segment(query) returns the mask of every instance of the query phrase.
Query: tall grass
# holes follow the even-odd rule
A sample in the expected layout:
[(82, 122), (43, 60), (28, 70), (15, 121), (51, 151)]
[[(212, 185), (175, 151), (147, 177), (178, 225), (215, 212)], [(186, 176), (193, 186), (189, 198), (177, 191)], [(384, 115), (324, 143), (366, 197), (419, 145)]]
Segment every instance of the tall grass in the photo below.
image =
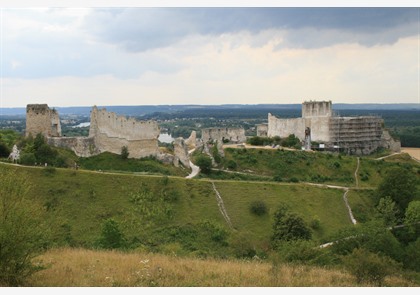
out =
[[(356, 286), (354, 277), (343, 271), (314, 267), (291, 265), (275, 265), (266, 262), (252, 261), (223, 260), (184, 258), (146, 253), (124, 253), (112, 251), (98, 251), (64, 248), (49, 251), (40, 258), (44, 264), (49, 264), (48, 268), (35, 274), (28, 283), (29, 286), (40, 287), (54, 286), (59, 287), (87, 286), (102, 287), (120, 286), (141, 287), (155, 286), (166, 287), (186, 287), (190, 286), (207, 287), (211, 286), (216, 287), (228, 286), (235, 287), (329, 287)], [(391, 277), (385, 281), (385, 286), (412, 286), (409, 282), (397, 277)]]

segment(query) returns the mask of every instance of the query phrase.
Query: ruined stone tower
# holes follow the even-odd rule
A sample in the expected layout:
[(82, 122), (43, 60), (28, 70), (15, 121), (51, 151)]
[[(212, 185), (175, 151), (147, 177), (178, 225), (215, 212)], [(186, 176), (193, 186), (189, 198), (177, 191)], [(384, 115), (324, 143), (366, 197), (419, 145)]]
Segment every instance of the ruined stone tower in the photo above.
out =
[(43, 134), (46, 137), (61, 137), (61, 126), (58, 113), (55, 109), (50, 109), (47, 104), (28, 104), (26, 110), (26, 128), (25, 135), (28, 136), (31, 134), (34, 136), (39, 133)]
[(301, 140), (307, 150), (311, 149), (311, 142), (314, 141), (324, 144), (325, 147), (333, 150), (345, 152), (349, 154), (366, 155), (371, 153), (382, 147), (391, 149), (396, 152), (400, 152), (400, 142), (394, 140), (384, 128), (384, 123), (382, 118), (374, 116), (341, 117), (333, 115), (331, 101), (307, 101), (302, 103), (302, 118), (278, 118), (268, 113), (268, 128), (267, 137), (279, 136), (283, 138), (293, 134)]
[(330, 101), (306, 101), (302, 103), (302, 118), (323, 117), (331, 117), (332, 115), (332, 102)]

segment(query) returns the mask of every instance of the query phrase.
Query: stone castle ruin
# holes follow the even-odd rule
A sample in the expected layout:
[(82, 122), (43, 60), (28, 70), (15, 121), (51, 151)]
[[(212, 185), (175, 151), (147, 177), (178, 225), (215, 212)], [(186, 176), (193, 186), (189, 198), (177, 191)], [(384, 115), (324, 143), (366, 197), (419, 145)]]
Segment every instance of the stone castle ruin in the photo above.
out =
[(58, 112), (54, 109), (50, 109), (47, 104), (28, 104), (26, 110), (26, 130), (25, 135), (28, 136), (30, 135), (34, 136), (39, 133), (41, 133), (46, 137), (61, 137), (61, 126), (59, 117)]
[(398, 152), (400, 151), (401, 145), (399, 141), (395, 141), (390, 135), (388, 131), (383, 129), (384, 123), (382, 118), (375, 116), (341, 117), (333, 115), (331, 101), (311, 101), (302, 103), (302, 118), (280, 119), (268, 113), (268, 124), (267, 137), (279, 136), (283, 138), (293, 134), (297, 137), (304, 143), (305, 149), (310, 149), (313, 141), (323, 144), (325, 148), (347, 152), (349, 154), (366, 155), (371, 153), (382, 147)]
[(204, 142), (215, 141), (222, 142), (227, 141), (235, 143), (242, 143), (246, 141), (245, 131), (244, 128), (204, 128), (206, 129), (202, 129), (202, 133), (201, 137)]
[(117, 115), (113, 112), (108, 112), (105, 108), (99, 109), (95, 106), (92, 108), (90, 116), (90, 127), (88, 137), (65, 137), (61, 136), (61, 129), (58, 111), (49, 108), (47, 104), (27, 104), (26, 125), (26, 136), (33, 135), (40, 133), (46, 137), (47, 143), (53, 146), (71, 149), (78, 157), (90, 157), (105, 152), (110, 152), (116, 154), (121, 154), (122, 147), (127, 146), (129, 153), (129, 158), (140, 158), (152, 156), (163, 162), (172, 163), (178, 167), (180, 162), (185, 168), (190, 168), (188, 150), (188, 145), (195, 145), (195, 135), (186, 141), (182, 138), (177, 138), (174, 143), (174, 155), (161, 153), (158, 144), (158, 138), (160, 134), (160, 128), (157, 122), (152, 120), (144, 121), (139, 121), (135, 119)]

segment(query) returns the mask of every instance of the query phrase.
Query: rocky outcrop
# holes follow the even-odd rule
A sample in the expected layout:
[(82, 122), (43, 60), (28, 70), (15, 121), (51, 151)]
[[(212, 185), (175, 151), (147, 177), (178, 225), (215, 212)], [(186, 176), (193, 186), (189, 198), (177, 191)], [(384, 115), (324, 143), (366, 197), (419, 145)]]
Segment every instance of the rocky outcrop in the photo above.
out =
[(189, 138), (185, 140), (185, 144), (187, 145), (189, 150), (196, 148), (197, 144), (196, 143), (197, 140), (196, 135), (196, 131), (193, 130), (191, 133), (190, 137)]
[(174, 162), (173, 162), (176, 167), (178, 167), (180, 162), (184, 167), (190, 168), (190, 163), (188, 151), (188, 147), (185, 142), (185, 140), (181, 137), (175, 139), (173, 143), (174, 147)]

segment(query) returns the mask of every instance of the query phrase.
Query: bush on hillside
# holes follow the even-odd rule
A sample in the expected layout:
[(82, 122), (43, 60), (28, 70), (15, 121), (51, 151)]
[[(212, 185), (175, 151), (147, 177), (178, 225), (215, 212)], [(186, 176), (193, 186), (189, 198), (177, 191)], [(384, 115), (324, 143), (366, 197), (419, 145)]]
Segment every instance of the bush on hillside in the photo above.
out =
[(212, 165), (212, 163), (211, 158), (206, 155), (202, 154), (196, 158), (196, 165), (199, 166), (200, 170), (204, 173), (207, 174), (211, 171)]
[(127, 146), (123, 146), (121, 149), (121, 158), (123, 159), (127, 159), (129, 155), (128, 147)]
[(278, 244), (284, 241), (301, 240), (310, 240), (312, 236), (311, 230), (307, 226), (302, 218), (296, 214), (288, 211), (288, 209), (284, 206), (280, 206), (278, 210), (274, 214), (273, 233), (271, 239), (274, 247), (276, 248)]
[(379, 255), (375, 253), (370, 252), (362, 248), (358, 248), (353, 250), (351, 254), (343, 257), (342, 260), (347, 270), (355, 277), (358, 284), (372, 284), (375, 286), (382, 286), (384, 282), (385, 277), (392, 274), (400, 268), (400, 265), (393, 260), (388, 257)]
[(263, 216), (261, 215), (267, 214), (268, 210), (266, 203), (263, 201), (259, 200), (257, 201), (253, 201), (250, 205), (250, 212), (258, 216)]
[(99, 245), (101, 248), (108, 249), (114, 249), (123, 248), (125, 245), (125, 240), (123, 234), (120, 229), (119, 226), (118, 222), (111, 218), (106, 220), (105, 220), (102, 226), (102, 230), (100, 239), (99, 240)]
[(416, 192), (417, 180), (416, 176), (410, 171), (406, 169), (402, 168), (394, 168), (391, 170), (389, 170), (385, 177), (384, 177), (377, 190), (377, 194), (378, 198), (383, 198), (389, 196), (396, 204), (399, 210), (401, 215), (400, 217), (403, 217), (405, 211), (409, 204), (415, 197)]

